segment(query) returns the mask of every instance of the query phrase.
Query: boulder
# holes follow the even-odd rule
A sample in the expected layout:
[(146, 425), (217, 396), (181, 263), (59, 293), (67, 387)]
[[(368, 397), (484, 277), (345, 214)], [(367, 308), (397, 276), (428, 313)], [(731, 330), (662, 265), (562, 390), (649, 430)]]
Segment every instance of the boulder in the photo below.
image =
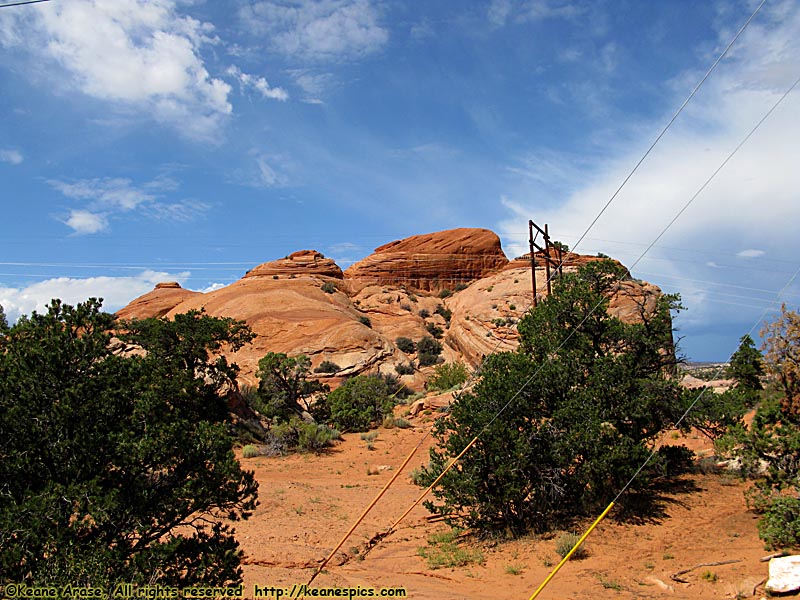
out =
[(346, 270), (343, 276), (358, 285), (388, 285), (426, 291), (453, 290), (458, 283), (466, 283), (480, 278), (505, 266), (509, 262), (503, 251), (498, 236), (487, 229), (460, 228), (440, 232), (414, 236), (386, 244), (375, 249), (374, 253)]
[(765, 587), (766, 592), (784, 594), (791, 593), (800, 590), (800, 555), (772, 558), (769, 563), (769, 577)]

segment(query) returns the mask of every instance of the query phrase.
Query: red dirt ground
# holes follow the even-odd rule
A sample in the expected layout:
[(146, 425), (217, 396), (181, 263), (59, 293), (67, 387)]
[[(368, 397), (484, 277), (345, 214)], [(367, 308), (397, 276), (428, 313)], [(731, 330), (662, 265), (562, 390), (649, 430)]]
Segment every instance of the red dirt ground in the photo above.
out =
[[(757, 536), (756, 516), (747, 510), (743, 495), (746, 485), (729, 474), (694, 474), (683, 477), (665, 497), (662, 515), (645, 523), (620, 523), (613, 514), (596, 529), (586, 542), (589, 557), (568, 562), (538, 598), (542, 599), (649, 598), (712, 599), (762, 597), (768, 564), (758, 560), (767, 554)], [(371, 451), (358, 434), (350, 434), (326, 456), (296, 455), (280, 458), (243, 459), (244, 468), (253, 469), (260, 484), (260, 504), (252, 518), (237, 525), (237, 535), (245, 555), (245, 596), (252, 597), (253, 584), (289, 587), (307, 582), (315, 570), (428, 430), (427, 423), (416, 422), (413, 429), (380, 429)], [(315, 581), (314, 587), (404, 587), (408, 598), (417, 600), (508, 599), (528, 599), (559, 559), (555, 551), (555, 535), (494, 542), (466, 539), (465, 545), (482, 550), (484, 562), (457, 568), (430, 569), (417, 551), (432, 533), (448, 530), (444, 523), (428, 521), (428, 512), (420, 505), (395, 531), (364, 556), (363, 551), (368, 539), (385, 529), (409, 507), (421, 491), (408, 480), (411, 469), (427, 461), (427, 450), (432, 442), (428, 437), (405, 471)], [(697, 435), (683, 440), (669, 435), (670, 443), (685, 443), (697, 450), (707, 446)], [(671, 575), (699, 564), (737, 561), (717, 566), (700, 566), (681, 576), (687, 583), (672, 581)], [(389, 466), (373, 476), (380, 466)]]

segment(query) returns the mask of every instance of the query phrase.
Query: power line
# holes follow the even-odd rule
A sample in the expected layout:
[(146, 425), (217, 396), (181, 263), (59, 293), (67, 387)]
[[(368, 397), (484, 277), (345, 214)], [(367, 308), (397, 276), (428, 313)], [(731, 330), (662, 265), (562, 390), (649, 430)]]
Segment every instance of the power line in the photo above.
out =
[(10, 3), (0, 4), (0, 8), (4, 8), (25, 5), (32, 4), (50, 1), (48, 0), (23, 0), (19, 1)]
[(633, 176), (642, 164), (679, 116), (701, 87), (745, 30), (764, 5), (767, 0), (762, 0), (758, 6), (712, 65), (707, 72), (652, 143), (641, 158), (622, 182), (610, 198), (602, 208), (577, 241), (575, 247), (579, 246), (585, 237), (616, 198), (622, 189)]

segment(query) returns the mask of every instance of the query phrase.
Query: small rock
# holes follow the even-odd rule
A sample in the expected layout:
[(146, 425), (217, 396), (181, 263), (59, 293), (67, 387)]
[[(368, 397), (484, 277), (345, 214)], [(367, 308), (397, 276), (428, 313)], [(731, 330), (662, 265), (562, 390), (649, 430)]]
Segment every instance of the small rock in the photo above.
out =
[(773, 558), (769, 563), (769, 578), (765, 587), (768, 592), (773, 593), (789, 593), (795, 591), (800, 590), (800, 556), (796, 555), (787, 557)]

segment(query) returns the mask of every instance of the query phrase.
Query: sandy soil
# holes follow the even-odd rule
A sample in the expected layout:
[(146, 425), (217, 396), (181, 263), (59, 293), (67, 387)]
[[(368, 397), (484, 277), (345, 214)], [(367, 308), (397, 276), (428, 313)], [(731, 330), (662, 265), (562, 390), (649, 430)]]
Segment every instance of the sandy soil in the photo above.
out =
[[(538, 598), (547, 599), (632, 598), (680, 598), (691, 599), (746, 598), (763, 596), (763, 582), (767, 575), (767, 563), (758, 560), (767, 554), (757, 536), (755, 515), (747, 510), (743, 496), (745, 484), (726, 474), (693, 474), (679, 479), (660, 501), (660, 513), (646, 522), (622, 522), (612, 513), (587, 540), (588, 557), (568, 562)], [(315, 570), (429, 429), (422, 420), (411, 429), (380, 429), (371, 451), (357, 433), (349, 435), (325, 456), (296, 455), (280, 458), (259, 457), (243, 460), (244, 467), (254, 470), (260, 485), (260, 505), (251, 519), (237, 525), (237, 536), (245, 553), (245, 595), (252, 597), (253, 584), (286, 587), (307, 582)], [(408, 598), (447, 600), (498, 598), (529, 598), (558, 561), (554, 536), (534, 536), (508, 541), (479, 541), (467, 539), (464, 543), (483, 552), (484, 562), (457, 568), (429, 569), (416, 550), (427, 545), (428, 535), (449, 529), (442, 523), (428, 520), (429, 513), (420, 505), (395, 531), (364, 556), (365, 544), (377, 533), (383, 531), (412, 504), (421, 491), (408, 480), (411, 469), (427, 461), (428, 437), (403, 473), (314, 583), (314, 587), (405, 587)], [(668, 435), (670, 443), (683, 443), (702, 451), (705, 443), (697, 435), (684, 440)], [(670, 575), (698, 566), (679, 577), (687, 583), (674, 582)], [(732, 561), (715, 567), (696, 565)]]

